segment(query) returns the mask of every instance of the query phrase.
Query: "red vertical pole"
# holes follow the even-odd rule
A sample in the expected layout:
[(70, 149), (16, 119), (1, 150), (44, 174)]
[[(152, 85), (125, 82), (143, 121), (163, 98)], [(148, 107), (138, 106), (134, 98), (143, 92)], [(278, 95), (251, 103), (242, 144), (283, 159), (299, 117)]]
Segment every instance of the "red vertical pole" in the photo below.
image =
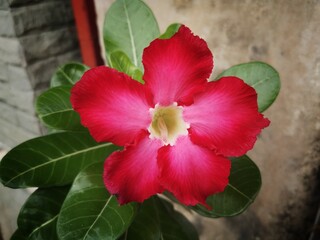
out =
[(97, 26), (96, 21), (96, 15), (95, 8), (93, 0), (72, 0), (72, 6), (74, 14), (75, 20), (81, 52), (82, 57), (84, 64), (88, 65), (89, 67), (93, 67), (104, 64), (101, 54), (99, 42), (99, 38)]

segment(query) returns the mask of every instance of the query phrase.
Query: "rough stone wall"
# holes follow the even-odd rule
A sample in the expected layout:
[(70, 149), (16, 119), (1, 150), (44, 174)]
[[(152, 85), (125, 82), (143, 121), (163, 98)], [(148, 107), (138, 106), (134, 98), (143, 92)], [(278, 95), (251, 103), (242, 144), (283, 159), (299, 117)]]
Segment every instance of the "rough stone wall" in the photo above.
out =
[[(5, 153), (1, 150), (3, 143), (6, 147), (12, 147), (26, 140), (41, 135), (41, 128), (35, 115), (34, 104), (35, 97), (42, 91), (48, 87), (51, 76), (54, 71), (59, 65), (71, 61), (81, 61), (71, 5), (69, 0), (0, 0), (0, 160)], [(20, 208), (30, 193), (28, 190), (17, 190), (13, 191), (0, 185), (0, 239), (9, 239), (16, 227), (16, 221)]]
[(41, 131), (39, 123), (35, 116), (34, 103), (35, 98), (43, 89), (47, 88), (52, 74), (58, 65), (74, 60), (81, 61), (70, 1), (60, 0), (0, 0), (0, 143), (4, 144), (11, 147), (21, 142), (39, 135)]
[[(261, 239), (274, 240), (295, 239), (299, 240), (306, 239), (311, 230), (312, 223), (319, 201), (319, 193), (320, 138), (320, 0), (165, 0), (144, 0), (154, 12), (163, 32), (170, 23), (177, 22), (185, 24), (207, 41), (215, 57), (215, 68), (212, 76), (218, 75), (222, 70), (236, 64), (256, 60), (264, 61), (275, 67), (280, 73), (282, 84), (281, 92), (276, 103), (264, 113), (272, 121), (271, 126), (262, 133), (254, 149), (249, 154), (261, 169), (263, 185), (260, 193), (256, 200), (246, 213), (236, 217), (216, 220), (194, 217), (198, 227), (202, 234), (201, 239), (242, 240)], [(105, 11), (111, 4), (112, 0), (96, 0), (100, 29), (102, 25)]]

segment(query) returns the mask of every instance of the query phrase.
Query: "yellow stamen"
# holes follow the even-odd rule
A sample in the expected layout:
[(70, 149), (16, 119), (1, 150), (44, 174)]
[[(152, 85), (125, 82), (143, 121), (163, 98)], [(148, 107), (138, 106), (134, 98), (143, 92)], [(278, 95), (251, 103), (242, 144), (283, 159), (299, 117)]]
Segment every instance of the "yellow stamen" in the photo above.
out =
[(150, 138), (157, 138), (162, 140), (165, 145), (174, 145), (177, 138), (182, 135), (187, 135), (188, 133), (187, 129), (189, 128), (189, 124), (184, 121), (182, 113), (183, 113), (183, 107), (177, 105), (177, 103), (171, 104), (173, 105), (163, 107), (158, 104), (152, 109), (150, 111), (152, 117), (152, 121), (148, 129), (150, 133)]

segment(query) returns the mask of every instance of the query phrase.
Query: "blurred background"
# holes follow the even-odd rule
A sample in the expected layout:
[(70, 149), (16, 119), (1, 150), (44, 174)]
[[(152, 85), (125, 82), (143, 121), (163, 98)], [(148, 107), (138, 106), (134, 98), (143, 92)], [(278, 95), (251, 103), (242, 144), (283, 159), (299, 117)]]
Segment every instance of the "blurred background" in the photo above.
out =
[[(176, 22), (186, 24), (196, 34), (206, 40), (214, 56), (215, 66), (212, 77), (216, 76), (225, 69), (233, 65), (256, 60), (266, 62), (273, 66), (280, 74), (282, 86), (278, 100), (263, 114), (271, 120), (271, 126), (263, 131), (253, 150), (248, 154), (260, 168), (263, 182), (261, 191), (256, 200), (243, 215), (225, 219), (207, 219), (191, 213), (186, 214), (196, 225), (203, 240), (219, 239), (224, 240), (248, 240), (319, 239), (314, 231), (320, 227), (315, 221), (319, 206), (320, 188), (320, 44), (320, 0), (314, 0), (149, 0), (145, 0), (154, 13), (162, 33), (169, 24)], [(10, 148), (26, 140), (42, 134), (42, 129), (34, 113), (34, 99), (42, 91), (47, 88), (52, 74), (58, 65), (71, 61), (81, 61), (81, 52), (79, 46), (75, 22), (71, 2), (64, 0), (0, 0), (0, 144), (2, 154)], [(7, 189), (0, 185), (0, 225), (4, 239), (8, 239), (15, 227), (16, 215), (29, 192)], [(105, 13), (114, 0), (94, 0), (97, 17), (97, 24), (100, 35), (101, 53), (103, 55), (101, 32)], [(83, 1), (73, 1), (74, 5)]]

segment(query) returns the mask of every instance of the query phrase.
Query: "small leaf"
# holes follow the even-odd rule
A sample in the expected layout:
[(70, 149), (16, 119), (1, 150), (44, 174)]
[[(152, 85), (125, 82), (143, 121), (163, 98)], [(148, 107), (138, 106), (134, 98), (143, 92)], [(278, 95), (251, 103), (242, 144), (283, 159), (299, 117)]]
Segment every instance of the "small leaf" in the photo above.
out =
[(64, 65), (60, 67), (59, 67), (52, 77), (51, 82), (51, 87), (54, 87), (64, 85), (69, 86), (73, 85), (81, 78), (85, 71), (89, 70), (89, 67), (83, 64), (79, 63), (68, 63)]
[(56, 228), (56, 223), (59, 212), (63, 202), (70, 188), (71, 187), (67, 186), (63, 187), (58, 187), (42, 189), (38, 189), (33, 193), (30, 196), (27, 200), (20, 211), (18, 218), (18, 223), (19, 231), (25, 235), (30, 237), (27, 239), (53, 239), (53, 240), (57, 239)]
[(164, 33), (158, 38), (163, 39), (168, 39), (172, 37), (179, 29), (181, 25), (182, 24), (176, 23), (172, 23), (174, 24), (169, 25), (165, 32), (166, 33)]
[(71, 183), (80, 170), (89, 165), (95, 162), (103, 162), (108, 155), (119, 148), (109, 143), (97, 144), (88, 133), (79, 133), (61, 132), (29, 140), (21, 144), (14, 148), (5, 155), (0, 163), (0, 178), (2, 183), (7, 186), (12, 188), (35, 187), (48, 187), (65, 185)]
[(39, 117), (46, 126), (59, 130), (80, 131), (88, 131), (81, 124), (79, 115), (73, 109), (70, 100), (70, 94), (71, 86), (60, 86), (58, 87), (52, 88), (43, 93), (37, 98), (36, 105), (36, 111)]
[(260, 172), (258, 168), (254, 163), (248, 156), (244, 155), (244, 156), (232, 159), (232, 164), (231, 171), (229, 179), (229, 184), (222, 193), (216, 194), (208, 197), (206, 202), (213, 208), (210, 212), (202, 206), (198, 205), (191, 208), (200, 214), (209, 217), (224, 217), (237, 215), (241, 213), (246, 210), (256, 197), (260, 189), (261, 185), (261, 177)]
[(132, 203), (121, 206), (117, 202), (116, 198), (108, 193), (104, 185), (102, 176), (103, 170), (103, 163), (96, 163), (83, 170), (76, 178), (68, 195), (62, 207), (58, 220), (57, 230), (58, 230), (59, 239), (63, 240), (96, 239), (107, 239), (111, 240), (116, 239), (127, 229), (132, 221), (136, 211), (136, 204)]
[(274, 68), (267, 64), (262, 62), (252, 62), (236, 65), (226, 70), (219, 75), (216, 79), (218, 79), (224, 76), (234, 76), (238, 77), (243, 80), (249, 85), (253, 87), (256, 91), (258, 96), (258, 102), (259, 112), (265, 111), (275, 100), (279, 93), (281, 84), (279, 74)]
[(122, 51), (127, 55), (133, 64), (142, 70), (142, 55), (143, 49), (149, 45), (151, 41), (158, 37), (160, 34), (157, 22), (150, 8), (141, 0), (116, 0), (111, 6), (106, 14), (104, 24), (103, 34), (107, 59), (109, 64), (111, 63), (110, 56), (114, 51)]
[(167, 201), (156, 196), (153, 197), (143, 202), (136, 217), (134, 221), (126, 233), (122, 238), (122, 240), (159, 240), (163, 239), (170, 240), (174, 240), (178, 239), (185, 240), (198, 240), (198, 234), (196, 230), (192, 224), (180, 213), (174, 210), (173, 205)]
[(134, 79), (142, 83), (144, 83), (144, 81), (142, 79), (142, 72), (134, 65), (133, 65), (128, 56), (124, 53), (120, 51), (115, 51), (110, 54), (110, 61), (112, 68), (114, 68), (121, 72), (125, 73), (130, 76)]

